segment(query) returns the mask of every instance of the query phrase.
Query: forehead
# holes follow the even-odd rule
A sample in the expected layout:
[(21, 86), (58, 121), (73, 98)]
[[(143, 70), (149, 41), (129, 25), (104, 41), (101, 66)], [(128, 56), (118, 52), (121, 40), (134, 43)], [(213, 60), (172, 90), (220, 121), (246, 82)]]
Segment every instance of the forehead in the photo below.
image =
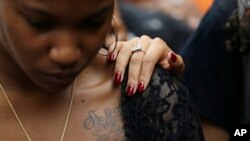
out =
[(26, 2), (30, 2), (45, 3), (43, 4), (48, 3), (46, 4), (50, 3), (65, 4), (69, 5), (69, 6), (77, 4), (83, 6), (85, 5), (83, 4), (96, 4), (96, 5), (100, 4), (115, 1), (113, 0), (13, 0), (16, 1)]
[(87, 14), (92, 12), (97, 11), (103, 8), (114, 4), (114, 0), (2, 0), (4, 1), (8, 1), (17, 6), (23, 6), (35, 8), (40, 9), (47, 11), (56, 15), (59, 14), (63, 14), (61, 13), (67, 14), (82, 15)]
[(83, 2), (91, 3), (91, 2), (95, 3), (99, 3), (111, 1), (115, 1), (113, 0), (6, 0), (9, 1), (16, 1), (16, 2), (20, 1), (24, 1), (28, 2), (26, 1), (31, 2), (48, 2), (46, 3), (50, 2), (54, 2), (69, 3), (74, 2), (85, 3)]

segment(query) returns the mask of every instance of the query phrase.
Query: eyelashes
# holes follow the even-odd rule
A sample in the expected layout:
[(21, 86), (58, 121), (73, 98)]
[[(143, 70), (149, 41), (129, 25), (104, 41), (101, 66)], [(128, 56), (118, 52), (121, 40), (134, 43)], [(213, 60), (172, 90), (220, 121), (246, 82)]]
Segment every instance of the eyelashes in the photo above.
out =
[(80, 23), (79, 26), (80, 29), (87, 28), (97, 28), (101, 26), (105, 23), (106, 19), (103, 19), (99, 20), (87, 20)]
[(44, 30), (48, 30), (52, 28), (54, 25), (55, 27), (55, 23), (51, 21), (42, 20), (30, 19), (26, 18), (27, 23), (32, 27), (38, 30), (42, 30), (40, 31)]
[[(45, 20), (30, 19), (26, 18), (27, 23), (33, 28), (40, 31), (46, 31), (51, 29), (55, 27), (57, 23), (53, 21)], [(99, 20), (87, 20), (80, 22), (77, 26), (80, 30), (85, 29), (87, 30), (92, 29), (97, 29), (103, 25), (106, 21), (106, 19), (103, 19)]]

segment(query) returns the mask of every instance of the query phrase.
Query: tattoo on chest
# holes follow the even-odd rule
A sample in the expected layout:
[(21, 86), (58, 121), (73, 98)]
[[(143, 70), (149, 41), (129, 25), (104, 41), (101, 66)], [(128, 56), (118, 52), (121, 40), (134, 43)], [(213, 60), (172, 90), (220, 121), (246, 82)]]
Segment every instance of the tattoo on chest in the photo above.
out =
[(92, 134), (97, 138), (97, 141), (115, 141), (122, 140), (120, 139), (123, 132), (123, 124), (122, 119), (120, 106), (117, 107), (113, 109), (109, 108), (105, 108), (102, 113), (97, 112), (96, 113), (97, 109), (90, 111), (89, 111), (88, 116), (83, 122), (84, 129), (91, 130)]

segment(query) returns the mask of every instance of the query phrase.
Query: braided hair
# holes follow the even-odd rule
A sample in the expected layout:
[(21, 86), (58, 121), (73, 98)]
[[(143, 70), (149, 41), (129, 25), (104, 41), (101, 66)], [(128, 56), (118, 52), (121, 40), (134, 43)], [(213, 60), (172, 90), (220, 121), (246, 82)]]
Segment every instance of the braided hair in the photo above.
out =
[(234, 10), (226, 23), (225, 27), (227, 34), (227, 40), (225, 41), (225, 45), (228, 51), (232, 52), (236, 52), (245, 54), (245, 53), (249, 52), (250, 48), (250, 17), (244, 15), (241, 19), (239, 18), (238, 9)]

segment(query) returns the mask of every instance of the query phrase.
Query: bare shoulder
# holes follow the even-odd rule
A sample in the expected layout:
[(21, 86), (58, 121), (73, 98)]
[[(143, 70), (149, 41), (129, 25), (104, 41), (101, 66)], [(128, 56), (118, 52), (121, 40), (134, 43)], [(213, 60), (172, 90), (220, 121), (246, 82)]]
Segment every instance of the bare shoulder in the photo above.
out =
[[(79, 136), (79, 139), (90, 140), (96, 140), (113, 141), (117, 140), (121, 141), (125, 140), (123, 125), (123, 122), (120, 105), (121, 94), (120, 91), (120, 87), (113, 87), (113, 80), (111, 76), (96, 73), (94, 78), (84, 79), (80, 80), (77, 87), (75, 102), (76, 107), (74, 110), (75, 115), (72, 116), (73, 125), (77, 132), (73, 132), (74, 137)], [(91, 79), (93, 79), (88, 82), (85, 81)], [(97, 77), (101, 75), (101, 79)]]

